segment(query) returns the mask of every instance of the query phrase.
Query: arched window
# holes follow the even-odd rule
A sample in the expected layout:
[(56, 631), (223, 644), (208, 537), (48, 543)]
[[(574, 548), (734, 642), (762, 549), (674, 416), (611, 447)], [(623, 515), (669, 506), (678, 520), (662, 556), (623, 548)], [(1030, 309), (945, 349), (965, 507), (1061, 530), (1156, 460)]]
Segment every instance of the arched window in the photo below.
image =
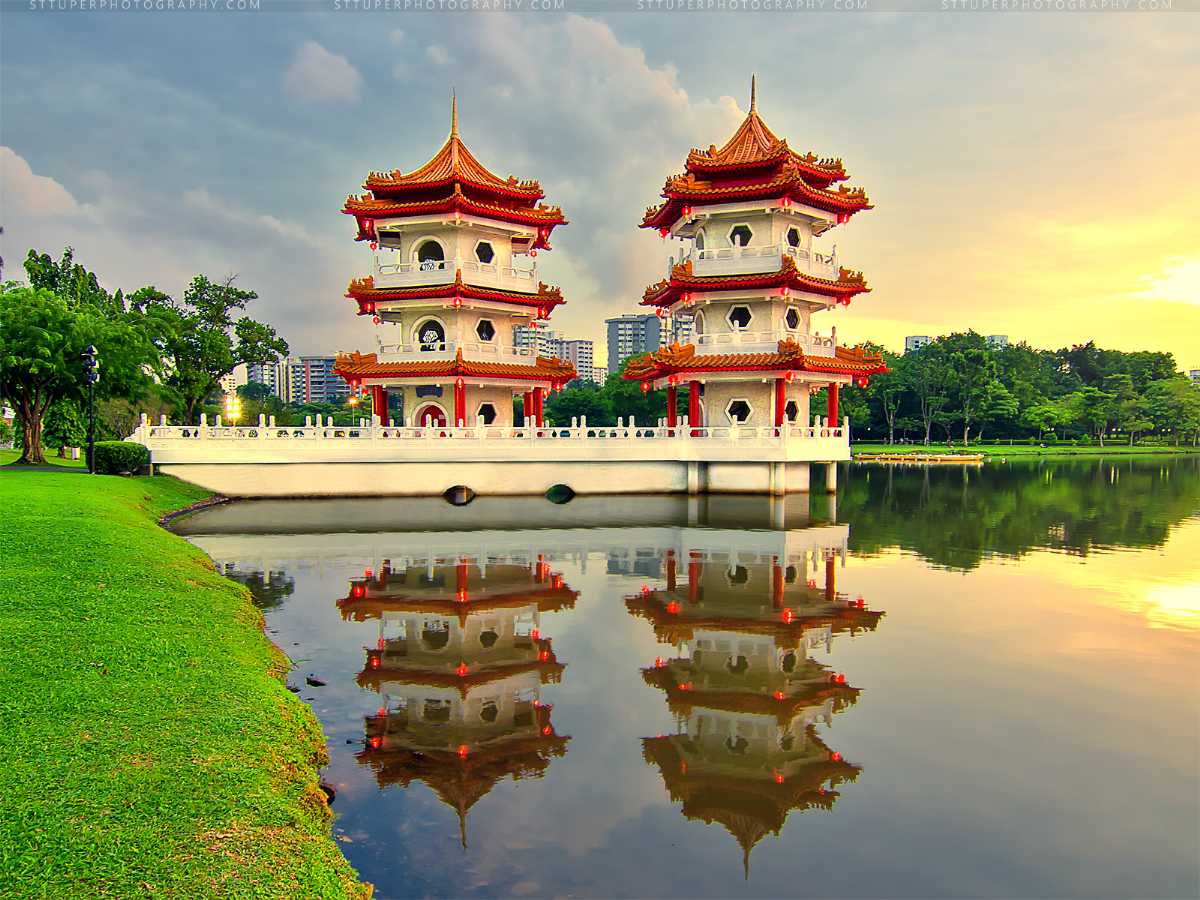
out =
[(420, 244), (417, 249), (417, 260), (421, 270), (438, 269), (438, 264), (444, 261), (445, 257), (443, 248), (437, 240), (427, 239)]
[(731, 657), (726, 661), (726, 667), (729, 672), (736, 675), (743, 675), (748, 670), (749, 666), (747, 658), (743, 655), (738, 655), (735, 659)]
[(415, 330), (416, 340), (422, 352), (440, 351), (445, 349), (445, 329), (440, 321), (430, 318), (419, 323)]
[(697, 250), (701, 250), (705, 249), (705, 234), (703, 229), (699, 229), (696, 233), (694, 240), (694, 245)]
[(693, 321), (693, 330), (694, 334), (699, 335), (704, 334), (705, 329), (704, 314), (702, 310), (698, 310), (695, 314)]

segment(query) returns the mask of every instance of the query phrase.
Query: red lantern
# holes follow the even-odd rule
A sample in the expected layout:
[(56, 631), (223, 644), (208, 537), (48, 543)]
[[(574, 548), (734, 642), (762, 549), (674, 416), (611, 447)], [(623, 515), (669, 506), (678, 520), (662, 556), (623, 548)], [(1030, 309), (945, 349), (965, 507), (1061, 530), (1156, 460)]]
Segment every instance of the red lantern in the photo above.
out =
[(463, 744), (458, 747), (457, 753), (459, 757), (465, 759), (469, 753), (469, 749), (467, 745)]
[(838, 762), (842, 761), (842, 756), (839, 752), (833, 751), (830, 755), (830, 759), (834, 762)]
[(680, 609), (678, 602), (674, 601), (670, 601), (666, 607), (666, 611), (668, 614), (675, 615), (679, 613)]
[(468, 668), (465, 663), (460, 663), (456, 670), (455, 670), (458, 677), (465, 677), (468, 673)]
[(531, 249), (529, 254), (531, 258), (536, 258), (537, 254), (537, 250), (535, 249)]
[(776, 701), (781, 701), (785, 699), (785, 694), (781, 691), (776, 691), (773, 696)]
[(785, 778), (781, 773), (776, 772), (774, 775), (774, 779), (775, 783), (780, 785), (784, 784)]
[(660, 228), (659, 232), (661, 238), (665, 240), (669, 233), (669, 229), (665, 228)]
[(532, 629), (530, 632), (531, 639), (535, 641), (540, 639), (540, 633), (539, 629)]
[(641, 389), (643, 393), (649, 393), (651, 388), (649, 382), (642, 382)]
[(382, 320), (378, 315), (372, 317), (372, 322), (376, 325), (380, 325)]
[(373, 750), (378, 750), (382, 745), (382, 738), (378, 736), (370, 736), (367, 742), (369, 748)]
[(795, 618), (795, 614), (793, 610), (789, 609), (784, 609), (781, 616), (784, 624), (791, 624)]
[(370, 243), (370, 248), (374, 251), (378, 249), (378, 243), (374, 240), (373, 239)]
[(542, 732), (543, 736), (548, 736), (552, 734), (552, 727), (548, 725), (543, 727)]

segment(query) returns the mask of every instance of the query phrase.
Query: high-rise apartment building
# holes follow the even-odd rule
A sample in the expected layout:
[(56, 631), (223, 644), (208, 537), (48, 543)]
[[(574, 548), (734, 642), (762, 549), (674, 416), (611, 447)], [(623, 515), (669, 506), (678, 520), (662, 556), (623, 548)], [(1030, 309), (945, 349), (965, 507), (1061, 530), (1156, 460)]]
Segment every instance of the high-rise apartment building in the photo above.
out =
[(656, 315), (652, 314), (645, 315), (627, 314), (618, 317), (606, 319), (607, 335), (608, 369), (609, 373), (620, 372), (622, 363), (631, 356), (654, 352), (663, 345), (664, 329), (664, 321)]
[(914, 335), (905, 337), (904, 350), (905, 354), (919, 350), (932, 342), (930, 336), (920, 335)]
[(304, 356), (289, 359), (284, 363), (282, 399), (290, 403), (340, 403), (349, 396), (349, 387), (344, 378), (334, 372), (335, 358), (323, 356)]

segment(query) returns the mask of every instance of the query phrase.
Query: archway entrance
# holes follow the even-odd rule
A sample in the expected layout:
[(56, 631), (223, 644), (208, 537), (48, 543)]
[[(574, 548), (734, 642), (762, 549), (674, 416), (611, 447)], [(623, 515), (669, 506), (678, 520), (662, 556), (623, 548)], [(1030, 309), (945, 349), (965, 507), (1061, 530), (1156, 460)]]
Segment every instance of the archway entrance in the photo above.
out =
[(418, 410), (415, 420), (416, 425), (422, 427), (429, 425), (436, 427), (446, 427), (447, 423), (447, 419), (443, 410), (435, 404), (427, 404)]

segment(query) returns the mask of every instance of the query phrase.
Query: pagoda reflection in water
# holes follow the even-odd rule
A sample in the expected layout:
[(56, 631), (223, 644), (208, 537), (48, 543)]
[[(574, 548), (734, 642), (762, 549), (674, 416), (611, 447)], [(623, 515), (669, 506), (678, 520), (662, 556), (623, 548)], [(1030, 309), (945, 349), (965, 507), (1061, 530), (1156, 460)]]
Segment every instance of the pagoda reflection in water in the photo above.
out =
[(554, 757), (564, 755), (569, 737), (557, 735), (551, 722), (552, 706), (540, 702), (541, 685), (558, 681), (565, 667), (556, 657), (550, 639), (542, 635), (540, 617), (545, 612), (573, 607), (577, 596), (539, 555), (493, 560), (481, 554), (472, 558), (408, 560), (395, 566), (386, 559), (379, 572), (351, 582), (348, 596), (338, 602), (343, 618), (358, 621), (379, 619), (378, 645), (366, 651), (366, 666), (357, 678), (359, 685), (381, 695), (379, 712), (365, 718), (366, 742), (357, 759), (373, 770), (379, 787), (422, 781), (458, 814), (463, 848), (467, 846), (466, 817), (470, 808), (504, 778), (541, 777)]
[(769, 832), (778, 835), (792, 810), (832, 809), (842, 783), (855, 780), (861, 770), (827, 745), (816, 729), (855, 702), (860, 690), (848, 684), (845, 675), (812, 658), (808, 652), (819, 647), (829, 651), (835, 635), (874, 630), (883, 613), (867, 609), (864, 600), (837, 592), (838, 559), (844, 562), (848, 527), (827, 526), (794, 531), (740, 532), (682, 529), (678, 547), (664, 552), (665, 588), (644, 590), (626, 599), (628, 611), (651, 622), (659, 640), (674, 647), (674, 654), (641, 671), (646, 683), (664, 692), (676, 721), (676, 734), (643, 739), (644, 759), (658, 768), (672, 800), (681, 803), (685, 817), (724, 825), (742, 847), (746, 876), (753, 847)]

